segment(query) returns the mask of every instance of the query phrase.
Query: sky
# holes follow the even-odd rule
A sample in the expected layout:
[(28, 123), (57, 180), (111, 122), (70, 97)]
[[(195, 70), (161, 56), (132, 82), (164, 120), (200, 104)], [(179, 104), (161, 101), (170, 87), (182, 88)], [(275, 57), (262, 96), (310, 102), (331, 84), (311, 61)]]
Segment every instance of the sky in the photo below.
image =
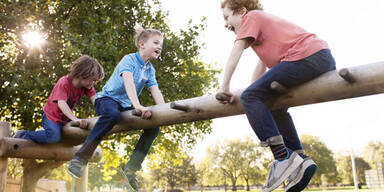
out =
[[(384, 0), (369, 0), (365, 1), (349, 0), (265, 0), (261, 1), (265, 11), (288, 20), (300, 26), (328, 42), (336, 62), (337, 69), (384, 61), (384, 7)], [(366, 144), (370, 141), (379, 141), (384, 142), (384, 94), (295, 107), (289, 109), (294, 121), (299, 135), (306, 134), (316, 136), (329, 148), (335, 153), (346, 153), (353, 150), (356, 155), (361, 155)], [(206, 45), (202, 48), (201, 61), (213, 64), (218, 69), (223, 69), (232, 47), (235, 37), (234, 33), (224, 29), (224, 22), (220, 6), (220, 0), (163, 0), (162, 7), (169, 12), (168, 22), (174, 32), (187, 27), (188, 19), (192, 19), (193, 23), (199, 23), (203, 16), (207, 17), (207, 28), (201, 35), (198, 41)], [(227, 117), (213, 120), (213, 131), (198, 142), (192, 153), (196, 160), (204, 157), (206, 148), (218, 141), (241, 138), (249, 136), (259, 142), (244, 114), (239, 116)], [(246, 49), (232, 78), (231, 89), (236, 90), (246, 88), (250, 83), (251, 72), (258, 61), (258, 56), (250, 49)], [(223, 74), (218, 78), (221, 83)]]

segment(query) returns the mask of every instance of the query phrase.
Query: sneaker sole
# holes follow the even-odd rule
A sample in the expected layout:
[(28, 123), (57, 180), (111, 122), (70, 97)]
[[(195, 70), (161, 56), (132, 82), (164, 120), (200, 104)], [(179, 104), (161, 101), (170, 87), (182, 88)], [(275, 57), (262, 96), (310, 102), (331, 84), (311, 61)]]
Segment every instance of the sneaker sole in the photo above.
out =
[[(292, 155), (295, 155), (294, 159), (292, 160), (293, 162), (292, 164), (287, 171), (285, 171), (281, 177), (271, 186), (267, 188), (264, 188), (263, 186), (262, 192), (268, 192), (272, 191), (281, 185), (289, 176), (290, 175), (302, 164), (304, 160), (298, 155), (296, 153), (292, 153)], [(296, 159), (298, 159), (297, 162), (296, 161), (295, 163)]]
[(128, 187), (127, 191), (128, 189), (128, 192), (137, 192), (129, 183), (128, 178), (124, 171), (123, 171), (122, 167), (119, 167), (119, 171), (120, 173), (124, 178), (124, 184)]
[[(304, 162), (303, 166), (306, 167), (304, 172), (300, 180), (298, 180), (292, 183), (291, 187), (287, 186), (287, 188), (286, 192), (299, 192), (303, 190), (307, 186), (317, 169), (317, 166), (312, 159), (308, 160), (309, 161)], [(300, 178), (299, 176), (298, 178)]]
[(80, 179), (81, 178), (73, 173), (68, 169), (67, 172), (68, 174), (72, 176), (72, 177), (76, 179)]

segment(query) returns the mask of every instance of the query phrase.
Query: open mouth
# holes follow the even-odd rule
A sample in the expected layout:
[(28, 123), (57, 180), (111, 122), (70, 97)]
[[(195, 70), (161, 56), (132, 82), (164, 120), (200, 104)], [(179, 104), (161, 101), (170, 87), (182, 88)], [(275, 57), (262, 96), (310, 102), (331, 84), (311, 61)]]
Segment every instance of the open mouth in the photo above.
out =
[(234, 32), (235, 30), (236, 29), (232, 26), (230, 25), (226, 28), (229, 30)]
[(160, 54), (161, 52), (161, 50), (155, 50), (156, 55), (157, 54)]

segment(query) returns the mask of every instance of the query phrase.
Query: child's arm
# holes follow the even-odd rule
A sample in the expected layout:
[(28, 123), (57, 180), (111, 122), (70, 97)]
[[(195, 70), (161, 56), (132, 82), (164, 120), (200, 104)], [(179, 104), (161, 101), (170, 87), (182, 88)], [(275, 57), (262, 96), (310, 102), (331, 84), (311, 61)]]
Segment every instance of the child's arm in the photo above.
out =
[(136, 91), (135, 85), (134, 84), (133, 77), (131, 72), (126, 71), (122, 73), (123, 81), (124, 81), (124, 85), (127, 95), (135, 109), (136, 109), (142, 112), (141, 118), (145, 119), (149, 119), (151, 116), (151, 112), (149, 109), (149, 108), (142, 106), (139, 101)]
[[(235, 42), (230, 55), (227, 61), (227, 63), (225, 69), (224, 76), (219, 93), (222, 93), (230, 97), (229, 103), (233, 103), (234, 99), (233, 95), (229, 92), (230, 90), (230, 84), (231, 78), (237, 66), (243, 52), (245, 48), (247, 48), (249, 43), (248, 43), (247, 39), (242, 39), (235, 41)], [(221, 102), (223, 103), (227, 103), (229, 102), (223, 101)]]
[(88, 123), (87, 122), (85, 119), (79, 119), (75, 116), (66, 102), (67, 101), (61, 100), (59, 100), (57, 101), (59, 109), (63, 112), (63, 114), (71, 120), (78, 123), (80, 128), (86, 128)]
[(155, 104), (161, 104), (165, 103), (163, 96), (161, 92), (158, 87), (159, 86), (153, 86), (148, 89), (150, 90), (153, 100), (154, 98)]
[(255, 81), (265, 73), (266, 69), (266, 66), (260, 59), (254, 70), (253, 74), (251, 78), (251, 83), (255, 82)]
[(94, 107), (95, 103), (95, 95), (94, 95), (90, 97), (91, 102)]

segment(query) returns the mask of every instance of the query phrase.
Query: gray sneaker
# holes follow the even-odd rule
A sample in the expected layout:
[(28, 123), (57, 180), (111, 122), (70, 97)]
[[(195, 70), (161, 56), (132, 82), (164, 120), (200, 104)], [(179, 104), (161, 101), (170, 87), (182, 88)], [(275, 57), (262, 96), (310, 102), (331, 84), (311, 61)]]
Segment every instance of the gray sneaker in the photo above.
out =
[(84, 163), (77, 159), (72, 159), (70, 162), (70, 164), (68, 166), (67, 172), (73, 177), (77, 179), (80, 179), (82, 172), (82, 170), (86, 164), (87, 163)]
[(281, 185), (289, 176), (290, 175), (302, 164), (303, 160), (296, 152), (292, 152), (289, 157), (289, 158), (282, 161), (278, 161), (276, 160), (272, 162), (267, 178), (265, 185), (262, 188), (262, 192), (269, 192), (275, 189)]
[(136, 174), (135, 171), (131, 170), (130, 168), (126, 168), (123, 166), (124, 167), (120, 167), (119, 170), (122, 175), (124, 178), (124, 183), (126, 186), (128, 191), (131, 192), (137, 192), (138, 190), (138, 182), (136, 178)]
[(298, 192), (303, 190), (308, 184), (312, 177), (316, 171), (317, 167), (316, 163), (310, 158), (306, 157), (301, 165), (288, 177), (287, 181), (287, 185), (285, 189), (286, 192)]
[(24, 135), (26, 131), (24, 130), (19, 130), (17, 131), (16, 131), (14, 136), (12, 137), (15, 138), (23, 138)]

